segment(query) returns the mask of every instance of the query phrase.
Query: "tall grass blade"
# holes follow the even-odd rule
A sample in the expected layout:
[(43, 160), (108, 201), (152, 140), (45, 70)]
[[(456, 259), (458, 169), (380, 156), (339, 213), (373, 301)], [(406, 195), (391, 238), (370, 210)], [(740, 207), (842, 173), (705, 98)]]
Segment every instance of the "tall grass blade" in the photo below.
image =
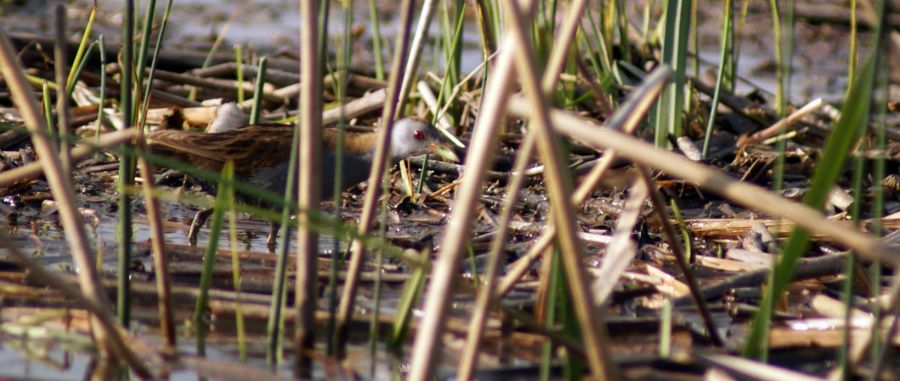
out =
[[(143, 88), (144, 78), (146, 74), (145, 70), (147, 63), (147, 56), (149, 49), (150, 40), (153, 30), (153, 21), (155, 16), (156, 4), (156, 0), (148, 0), (145, 11), (140, 43), (134, 71), (135, 75), (135, 83), (133, 90), (137, 96)], [(141, 101), (138, 99), (133, 99), (134, 104), (130, 105), (132, 118), (137, 116), (136, 104)], [(130, 125), (134, 123), (134, 119), (127, 122)]]
[(212, 282), (213, 272), (219, 240), (219, 236), (222, 228), (224, 211), (228, 208), (228, 197), (234, 178), (234, 163), (228, 160), (223, 167), (222, 176), (217, 188), (216, 198), (211, 218), (208, 242), (204, 255), (198, 295), (192, 320), (195, 336), (197, 355), (205, 356), (205, 338), (207, 329), (206, 314), (208, 306), (209, 289)]
[(242, 49), (240, 44), (236, 44), (233, 49), (234, 49), (235, 60), (236, 66), (236, 96), (237, 103), (243, 103), (245, 99), (244, 90), (244, 81), (243, 60), (243, 56)]
[(149, 110), (150, 95), (155, 75), (155, 71), (160, 51), (167, 27), (172, 6), (174, 0), (168, 0), (164, 11), (162, 20), (151, 60), (149, 72), (146, 82), (147, 84), (143, 94), (143, 103), (141, 109), (139, 126), (144, 127), (148, 108)]
[[(873, 87), (874, 77), (875, 56), (871, 55), (857, 77), (857, 82), (852, 86), (840, 118), (830, 133), (810, 184), (809, 190), (804, 198), (804, 204), (816, 209), (822, 209), (828, 192), (834, 184), (843, 169), (843, 165), (860, 128), (864, 128), (868, 122), (868, 115), (871, 104), (870, 94)], [(808, 249), (810, 234), (806, 229), (798, 228), (792, 233), (784, 247), (783, 252), (774, 270), (772, 282), (767, 289), (760, 310), (755, 316), (741, 353), (746, 357), (755, 358), (765, 358), (767, 351), (766, 340), (772, 312), (772, 302), (782, 296), (793, 275), (798, 261)]]
[(722, 86), (726, 84), (727, 79), (726, 74), (731, 60), (729, 60), (729, 49), (733, 40), (733, 7), (732, 0), (725, 0), (723, 7), (723, 13), (722, 40), (721, 44), (719, 65), (714, 93), (710, 108), (710, 115), (707, 122), (702, 152), (704, 159), (708, 156), (710, 142), (718, 108), (720, 93)]
[(850, 24), (850, 29), (848, 53), (848, 64), (847, 77), (848, 75), (847, 91), (849, 94), (850, 87), (854, 81), (858, 57), (857, 46), (858, 23), (857, 10), (857, 0), (850, 0), (849, 4)]
[[(397, 306), (397, 312), (394, 318), (390, 337), (388, 341), (388, 346), (398, 355), (402, 353), (402, 347), (408, 333), (413, 311), (421, 294), (425, 284), (425, 280), (428, 274), (429, 267), (424, 266), (415, 268), (410, 278), (405, 282), (403, 290)], [(427, 251), (418, 257), (427, 262), (430, 258), (430, 253)]]
[(53, 116), (52, 105), (52, 98), (50, 94), (50, 87), (47, 81), (43, 80), (41, 87), (42, 91), (42, 106), (44, 117), (44, 122), (46, 123), (47, 129), (50, 134), (55, 134), (55, 128), (53, 127), (55, 124)]
[(375, 64), (375, 79), (384, 80), (385, 78), (384, 57), (382, 43), (382, 37), (380, 29), (380, 24), (376, 2), (375, 0), (368, 0), (370, 21), (372, 29), (373, 48)]
[[(340, 39), (336, 57), (338, 70), (336, 74), (337, 79), (334, 86), (338, 104), (343, 105), (347, 102), (347, 91), (349, 84), (349, 72), (351, 63), (353, 13), (352, 2), (346, 0), (342, 5), (344, 9), (344, 29)], [(331, 253), (331, 261), (329, 269), (328, 290), (328, 306), (329, 318), (326, 332), (327, 342), (327, 354), (336, 356), (340, 338), (335, 334), (337, 326), (338, 290), (338, 272), (342, 264), (339, 240), (334, 237)], [(341, 215), (342, 193), (344, 185), (342, 179), (344, 169), (344, 152), (345, 140), (344, 129), (346, 122), (346, 116), (341, 106), (337, 129), (337, 138), (335, 144), (334, 177), (334, 183), (331, 191), (334, 208), (334, 218), (339, 219)], [(337, 231), (333, 231), (332, 236), (337, 237)]]
[[(287, 284), (286, 277), (287, 262), (291, 239), (290, 219), (291, 215), (291, 209), (283, 206), (281, 216), (279, 234), (281, 240), (278, 245), (275, 270), (273, 276), (272, 297), (270, 303), (270, 310), (267, 323), (266, 350), (266, 363), (270, 365), (276, 364), (279, 357), (281, 342), (283, 322), (283, 310)], [(283, 202), (285, 206), (294, 203), (297, 160), (299, 148), (299, 125), (295, 125), (294, 129), (285, 190), (283, 194)]]
[(690, 18), (691, 0), (667, 0), (666, 4), (663, 39), (662, 44), (662, 63), (668, 65), (673, 70), (673, 80), (668, 86), (662, 95), (655, 114), (655, 144), (659, 147), (667, 147), (669, 143), (669, 135), (681, 137), (685, 94), (684, 88), (685, 84), (687, 47), (690, 36)]
[[(261, 116), (263, 94), (265, 85), (266, 73), (268, 65), (268, 57), (262, 57), (259, 61), (257, 70), (257, 74), (252, 105), (249, 120), (249, 125), (254, 125), (260, 123)], [(243, 69), (238, 69), (241, 74)], [(243, 88), (242, 87), (239, 82), (239, 88)], [(241, 68), (240, 64), (237, 68)]]
[(71, 80), (66, 80), (66, 93), (67, 97), (71, 97), (72, 93), (74, 90), (77, 84), (81, 74), (88, 63), (90, 59), (91, 54), (97, 46), (98, 42), (95, 41), (87, 46), (87, 49), (83, 56), (81, 60), (73, 63), (73, 67), (70, 69), (74, 70), (73, 77)]
[(55, 7), (56, 15), (56, 24), (54, 52), (54, 71), (57, 84), (57, 116), (59, 139), (60, 155), (60, 159), (63, 171), (67, 176), (71, 176), (72, 162), (69, 138), (71, 134), (70, 128), (70, 114), (68, 93), (66, 92), (67, 86), (66, 66), (67, 62), (66, 53), (67, 40), (66, 39), (66, 6), (63, 4), (59, 4)]
[(105, 40), (104, 35), (100, 35), (97, 42), (98, 44), (100, 59), (100, 85), (98, 107), (96, 124), (97, 122), (96, 138), (95, 143), (99, 144), (101, 134), (103, 130), (104, 120), (104, 110), (106, 98), (106, 68), (107, 62), (105, 48)]
[[(118, 199), (118, 211), (119, 215), (117, 229), (118, 253), (118, 262), (117, 309), (119, 318), (122, 325), (127, 328), (130, 323), (130, 290), (129, 273), (131, 262), (132, 246), (132, 221), (131, 198), (125, 190), (133, 186), (133, 173), (134, 161), (128, 154), (127, 148), (122, 144), (119, 153), (119, 165), (117, 185)], [(132, 81), (133, 47), (134, 0), (126, 0), (122, 28), (121, 52), (122, 60), (120, 102), (119, 106), (123, 116), (123, 122), (126, 128), (132, 127), (133, 115)]]
[[(239, 354), (239, 360), (246, 360), (247, 356), (247, 343), (241, 293), (240, 257), (238, 248), (237, 225), (237, 218), (234, 187), (231, 181), (234, 177), (233, 170), (233, 165), (226, 165), (225, 170), (225, 188), (228, 207), (229, 227), (229, 237), (231, 253), (232, 267), (232, 277), (233, 289), (235, 293), (235, 321)], [(234, 164), (230, 162), (227, 164)]]
[[(88, 20), (82, 33), (82, 37), (79, 44), (67, 77), (67, 83), (69, 83), (71, 88), (75, 86), (70, 84), (77, 82), (79, 74), (78, 71), (83, 67), (82, 65), (88, 60), (89, 54), (89, 50), (94, 44), (88, 44), (93, 26), (96, 18), (97, 9), (96, 0), (88, 17)], [(71, 94), (71, 89), (66, 92)]]

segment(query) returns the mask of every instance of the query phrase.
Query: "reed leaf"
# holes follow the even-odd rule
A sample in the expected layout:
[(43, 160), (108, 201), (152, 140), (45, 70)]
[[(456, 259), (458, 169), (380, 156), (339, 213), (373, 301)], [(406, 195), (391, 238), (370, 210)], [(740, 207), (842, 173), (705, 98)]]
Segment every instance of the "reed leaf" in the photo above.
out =
[(667, 65), (673, 70), (673, 79), (661, 96), (655, 115), (655, 142), (658, 147), (667, 147), (669, 143), (669, 136), (681, 136), (685, 94), (686, 61), (688, 41), (690, 37), (690, 18), (691, 0), (666, 0), (664, 28), (662, 47), (662, 63)]
[[(822, 209), (828, 192), (837, 180), (844, 167), (844, 163), (856, 139), (859, 128), (864, 128), (868, 123), (871, 100), (870, 96), (874, 80), (875, 55), (871, 55), (861, 70), (848, 96), (840, 118), (829, 135), (811, 181), (809, 189), (804, 198), (804, 204), (815, 209)], [(765, 294), (760, 311), (755, 316), (741, 353), (746, 357), (755, 358), (765, 358), (767, 351), (766, 340), (772, 312), (772, 305), (774, 300), (780, 299), (793, 276), (798, 261), (809, 248), (810, 233), (806, 229), (798, 228), (790, 236), (774, 270), (772, 281)]]
[(230, 190), (229, 183), (233, 182), (234, 172), (234, 163), (228, 160), (222, 170), (222, 178), (217, 189), (216, 199), (213, 213), (211, 217), (209, 237), (206, 249), (204, 254), (198, 295), (192, 320), (195, 336), (197, 354), (201, 356), (205, 355), (205, 339), (207, 327), (206, 318), (206, 313), (208, 306), (209, 289), (212, 283), (213, 271), (220, 233), (222, 228), (224, 211), (228, 208), (228, 197)]

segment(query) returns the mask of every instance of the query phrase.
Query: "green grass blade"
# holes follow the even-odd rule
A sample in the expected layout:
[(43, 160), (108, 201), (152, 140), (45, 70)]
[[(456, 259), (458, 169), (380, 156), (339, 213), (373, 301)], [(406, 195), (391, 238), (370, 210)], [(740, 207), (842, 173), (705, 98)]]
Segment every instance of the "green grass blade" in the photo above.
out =
[(239, 359), (246, 360), (247, 356), (247, 344), (242, 303), (241, 286), (240, 259), (239, 250), (237, 246), (238, 241), (237, 232), (237, 218), (234, 185), (230, 180), (234, 178), (233, 163), (229, 161), (224, 168), (224, 185), (228, 206), (229, 228), (229, 237), (231, 253), (232, 267), (232, 277), (233, 289), (235, 293), (235, 321), (239, 354)]
[[(253, 101), (249, 120), (249, 124), (254, 125), (260, 122), (261, 109), (262, 109), (261, 105), (263, 97), (264, 87), (268, 62), (268, 57), (262, 57), (259, 62), (258, 67)], [(242, 70), (239, 69), (239, 83), (242, 83)], [(239, 63), (238, 68), (242, 67)]]
[(236, 66), (236, 83), (237, 81), (236, 98), (238, 103), (243, 103), (245, 99), (244, 91), (243, 84), (244, 86), (243, 57), (241, 45), (237, 44), (234, 47), (234, 51)]
[[(282, 207), (281, 224), (279, 231), (280, 240), (276, 251), (277, 255), (269, 317), (267, 324), (266, 363), (271, 365), (276, 363), (279, 358), (278, 353), (280, 353), (283, 322), (283, 310), (287, 287), (286, 274), (287, 263), (290, 245), (290, 223), (291, 209)], [(284, 205), (293, 204), (296, 184), (297, 153), (299, 149), (299, 126), (295, 125), (293, 133), (288, 173), (285, 190), (282, 197)]]
[(728, 59), (730, 44), (733, 39), (732, 33), (733, 31), (732, 21), (733, 17), (733, 9), (732, 0), (725, 0), (723, 7), (724, 19), (722, 30), (723, 39), (721, 45), (719, 65), (714, 93), (710, 108), (711, 108), (708, 120), (703, 144), (702, 155), (705, 159), (708, 156), (709, 146), (718, 108), (720, 93), (722, 87), (726, 82), (726, 72), (729, 65)]
[[(131, 264), (132, 242), (132, 220), (131, 197), (125, 190), (133, 185), (133, 176), (134, 158), (128, 155), (129, 151), (125, 145), (121, 145), (120, 150), (117, 189), (119, 194), (118, 203), (118, 210), (119, 216), (117, 228), (118, 256), (118, 264), (117, 311), (120, 321), (124, 327), (128, 328), (130, 321), (130, 283), (128, 279), (129, 269)], [(133, 117), (132, 77), (133, 49), (134, 0), (126, 0), (125, 4), (124, 19), (122, 26), (122, 69), (120, 102), (119, 106), (122, 112), (124, 124), (129, 127), (132, 125)]]
[[(402, 348), (402, 345), (408, 332), (413, 310), (423, 290), (428, 271), (424, 266), (413, 270), (412, 276), (406, 282), (397, 307), (397, 313), (394, 320), (391, 333), (388, 344), (390, 348), (399, 354)], [(426, 252), (419, 257), (427, 261), (430, 257), (430, 253)]]
[(73, 92), (79, 78), (90, 58), (91, 52), (95, 49), (99, 42), (94, 42), (89, 44), (81, 59), (75, 61), (70, 71), (70, 77), (66, 83), (66, 96), (71, 97), (72, 92)]
[(663, 41), (662, 46), (662, 63), (671, 67), (673, 71), (673, 80), (664, 91), (656, 108), (655, 119), (655, 144), (660, 147), (667, 147), (669, 143), (668, 139), (670, 135), (680, 136), (682, 132), (683, 111), (684, 107), (687, 46), (690, 35), (690, 16), (691, 0), (668, 0), (666, 4)]
[[(863, 67), (857, 78), (857, 82), (852, 86), (840, 118), (829, 135), (820, 159), (817, 165), (808, 191), (804, 198), (804, 203), (820, 210), (823, 206), (828, 192), (835, 183), (844, 167), (845, 160), (858, 134), (858, 129), (867, 126), (871, 101), (870, 94), (873, 87), (875, 59), (873, 54)], [(765, 343), (770, 322), (773, 301), (780, 299), (793, 276), (799, 260), (809, 247), (810, 233), (803, 229), (796, 229), (789, 237), (779, 261), (775, 268), (772, 281), (765, 294), (761, 308), (755, 317), (743, 348), (743, 356), (754, 358), (763, 358), (768, 350)]]
[(105, 68), (107, 63), (105, 49), (105, 40), (104, 35), (100, 35), (98, 39), (98, 44), (100, 59), (100, 83), (99, 98), (97, 116), (97, 122), (96, 143), (99, 143), (104, 121), (104, 109), (106, 97), (106, 72)]
[[(149, 50), (150, 39), (153, 29), (153, 20), (155, 16), (156, 0), (149, 0), (146, 7), (144, 17), (143, 27), (141, 35), (141, 40), (135, 65), (135, 85), (134, 89), (138, 95), (143, 86), (147, 61), (147, 54)], [(136, 103), (140, 100), (136, 99), (131, 99), (135, 104), (130, 105), (132, 112), (132, 117), (136, 117)], [(129, 123), (133, 123), (133, 119)]]
[[(96, 18), (97, 8), (95, 3), (91, 10), (78, 47), (67, 77), (67, 84), (74, 88), (72, 84), (76, 82), (78, 75), (77, 70), (84, 67), (82, 65), (87, 61), (88, 56), (86, 50), (93, 46), (93, 44), (88, 44), (93, 26)], [(71, 94), (71, 89), (66, 92)]]
[(218, 247), (219, 235), (222, 228), (224, 211), (228, 205), (229, 183), (233, 183), (233, 162), (227, 161), (222, 170), (222, 178), (217, 189), (214, 211), (211, 217), (210, 228), (207, 245), (204, 255), (198, 295), (193, 316), (197, 354), (201, 356), (205, 355), (205, 337), (207, 326), (205, 318), (205, 314), (208, 307), (209, 288), (211, 286), (215, 261), (215, 257)]
[(372, 29), (372, 35), (375, 66), (375, 75), (376, 79), (383, 80), (385, 79), (385, 72), (383, 51), (382, 42), (382, 36), (380, 30), (380, 24), (378, 16), (378, 12), (375, 0), (368, 0), (370, 21)]

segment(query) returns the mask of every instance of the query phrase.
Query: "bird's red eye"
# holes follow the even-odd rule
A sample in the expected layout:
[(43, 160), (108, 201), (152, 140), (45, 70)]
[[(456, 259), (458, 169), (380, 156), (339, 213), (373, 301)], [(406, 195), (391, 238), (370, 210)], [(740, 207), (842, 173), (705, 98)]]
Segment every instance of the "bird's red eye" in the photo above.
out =
[(414, 139), (420, 141), (424, 139), (425, 137), (425, 135), (423, 131), (419, 130), (415, 130), (413, 133), (413, 135)]

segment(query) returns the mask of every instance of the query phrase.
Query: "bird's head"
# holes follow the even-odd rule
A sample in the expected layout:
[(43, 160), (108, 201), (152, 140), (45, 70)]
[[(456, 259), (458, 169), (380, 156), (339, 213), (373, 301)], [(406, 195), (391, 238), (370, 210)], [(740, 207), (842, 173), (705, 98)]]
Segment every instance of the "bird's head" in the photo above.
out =
[(453, 162), (459, 162), (459, 158), (453, 151), (449, 140), (440, 135), (436, 128), (425, 120), (414, 117), (408, 117), (396, 121), (393, 127), (391, 139), (391, 158), (395, 160), (426, 154), (432, 154), (437, 155), (445, 160)]

